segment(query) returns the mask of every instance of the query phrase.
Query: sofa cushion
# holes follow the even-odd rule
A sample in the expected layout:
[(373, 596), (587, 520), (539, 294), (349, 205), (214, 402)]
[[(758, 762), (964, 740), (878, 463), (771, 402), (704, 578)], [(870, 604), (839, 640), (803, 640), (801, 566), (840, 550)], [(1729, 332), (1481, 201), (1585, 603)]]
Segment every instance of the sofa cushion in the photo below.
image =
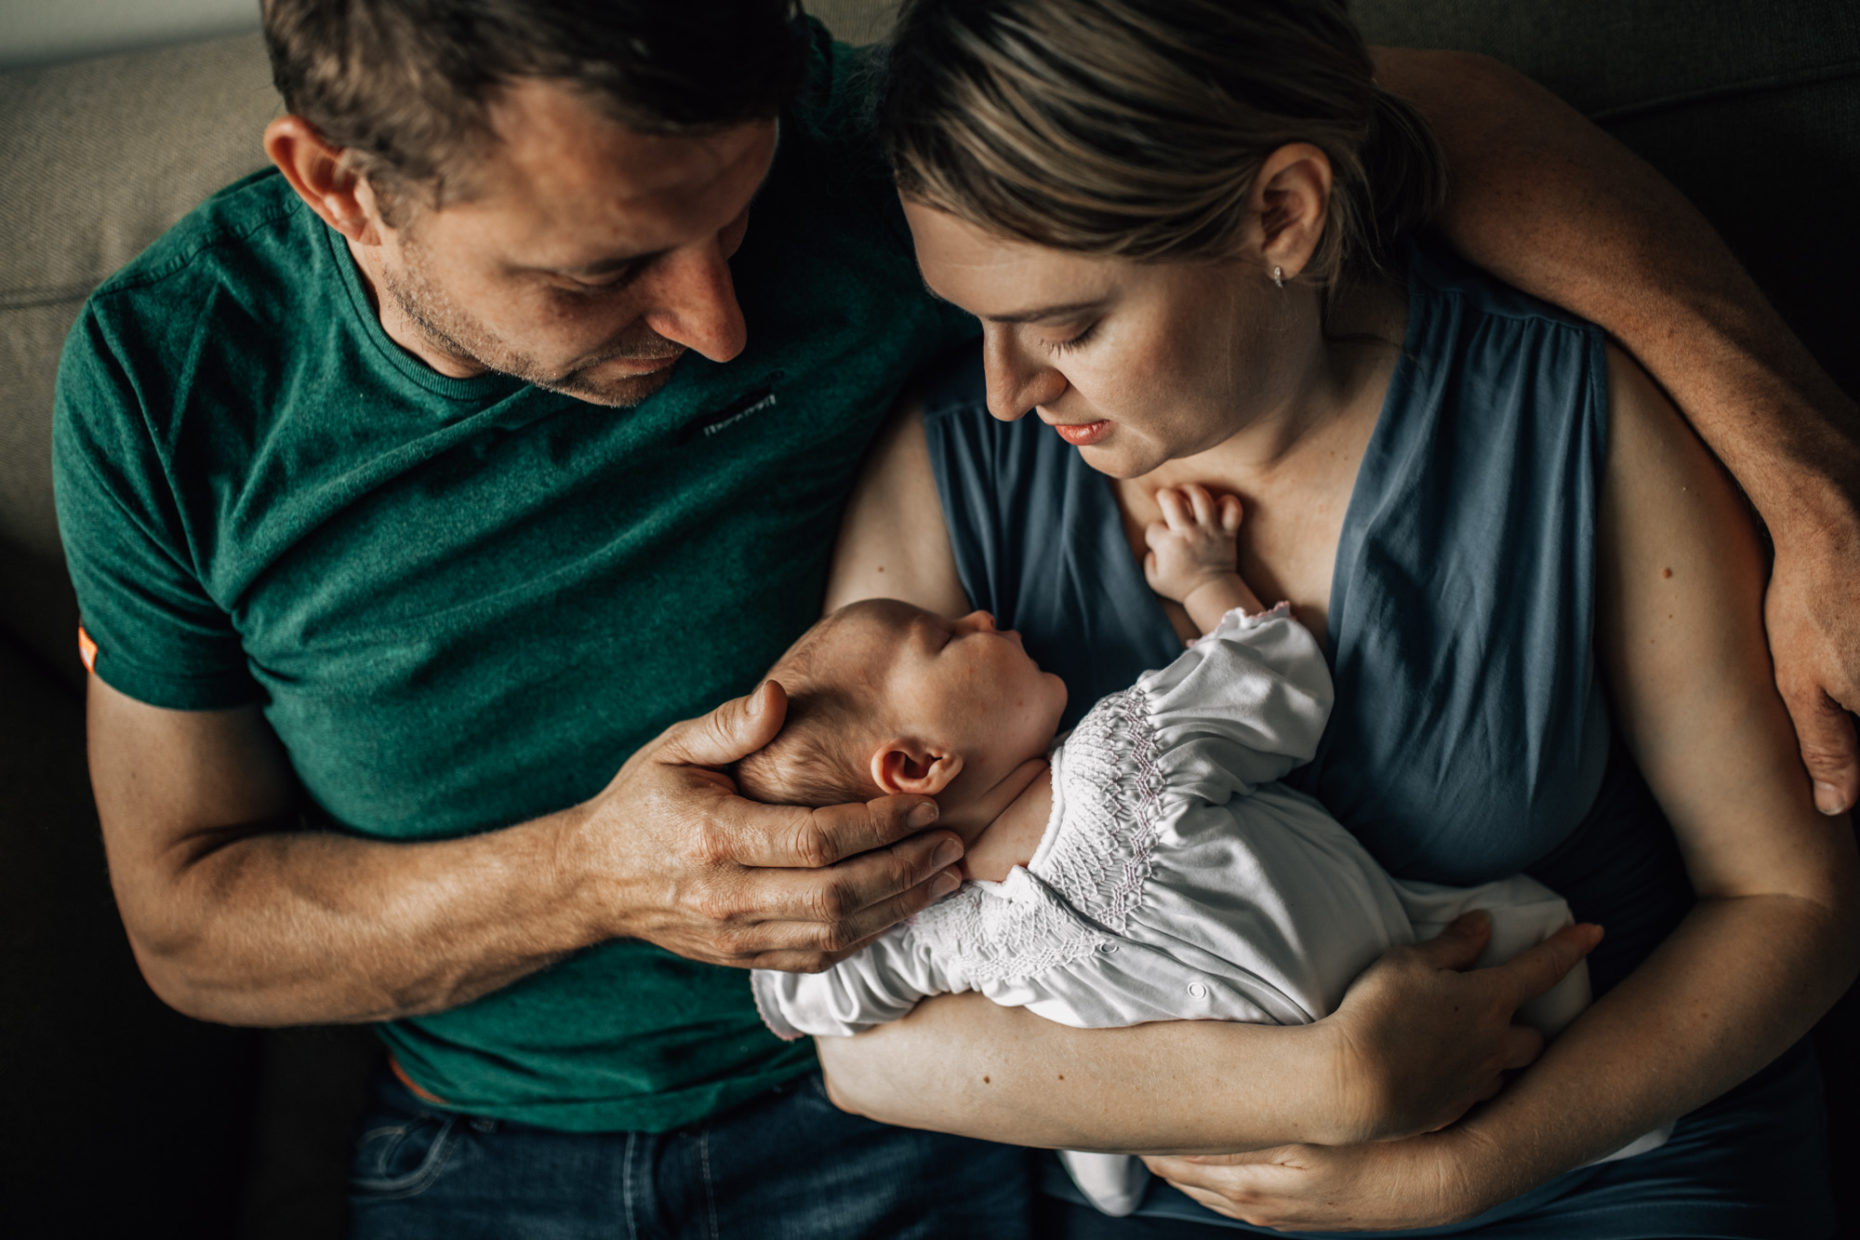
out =
[(0, 182), (0, 572), (9, 587), (0, 593), (0, 623), (70, 684), (77, 683), (73, 604), (58, 543), (51, 493), (49, 443), (52, 388), (62, 339), (93, 286), (134, 256), (211, 192), (265, 162), (259, 136), (278, 105), (260, 38), (250, 35), (182, 47), (0, 74), (0, 166), (8, 170)]

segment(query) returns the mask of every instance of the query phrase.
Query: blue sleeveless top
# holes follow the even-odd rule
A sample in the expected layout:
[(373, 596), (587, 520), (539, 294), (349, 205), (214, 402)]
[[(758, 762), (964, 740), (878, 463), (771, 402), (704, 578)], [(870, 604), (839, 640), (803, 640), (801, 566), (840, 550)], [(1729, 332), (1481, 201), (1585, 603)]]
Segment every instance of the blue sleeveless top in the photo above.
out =
[[(1606, 452), (1608, 399), (1603, 333), (1435, 252), (1415, 246), (1407, 263), (1409, 313), (1404, 343), (1349, 500), (1331, 586), (1327, 648), (1337, 701), (1316, 758), (1285, 781), (1317, 797), (1397, 877), (1466, 885), (1525, 871), (1567, 897), (1578, 919), (1603, 923), (1609, 934), (1589, 962), (1598, 994), (1638, 964), (1682, 918), (1694, 899), (1667, 822), (1614, 735), (1593, 647), (1596, 511)], [(974, 349), (945, 367), (926, 395), (925, 433), (961, 580), (972, 601), (1021, 633), (1029, 653), (1069, 685), (1068, 726), (1097, 699), (1172, 659), (1182, 645), (1127, 542), (1112, 483), (1034, 417), (1004, 424), (989, 417)], [(1791, 1220), (1781, 1232), (1739, 1230), (1719, 1216), (1716, 1187), (1692, 1231), (1668, 1209), (1651, 1229), (1583, 1227), (1588, 1236), (1817, 1234), (1818, 1154), (1792, 1143), (1799, 1166), (1790, 1176)], [(1691, 1148), (1683, 1128), (1663, 1151), (1569, 1175), (1495, 1213), (1516, 1216), (1583, 1183), (1676, 1175)], [(1143, 1211), (1218, 1220), (1169, 1189)], [(1813, 1085), (1796, 1081), (1790, 1105), (1819, 1104)], [(1794, 1053), (1739, 1090), (1790, 1070)], [(1507, 1236), (1566, 1234), (1553, 1229), (1480, 1231)]]

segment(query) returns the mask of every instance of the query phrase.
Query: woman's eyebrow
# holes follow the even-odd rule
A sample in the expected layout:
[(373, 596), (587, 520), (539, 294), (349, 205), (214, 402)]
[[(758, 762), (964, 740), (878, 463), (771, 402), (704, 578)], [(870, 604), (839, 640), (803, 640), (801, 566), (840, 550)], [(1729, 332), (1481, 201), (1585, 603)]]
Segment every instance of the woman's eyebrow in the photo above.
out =
[(1101, 299), (1053, 305), (1004, 314), (991, 314), (978, 316), (986, 321), (1007, 324), (1020, 324), (1073, 316), (1101, 308), (1105, 302)]

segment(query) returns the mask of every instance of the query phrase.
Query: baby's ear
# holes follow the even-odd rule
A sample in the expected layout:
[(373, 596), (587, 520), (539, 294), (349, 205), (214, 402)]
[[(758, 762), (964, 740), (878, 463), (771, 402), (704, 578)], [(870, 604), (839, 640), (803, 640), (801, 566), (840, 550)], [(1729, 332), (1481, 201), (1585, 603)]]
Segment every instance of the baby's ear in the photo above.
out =
[(874, 749), (870, 767), (873, 780), (885, 794), (937, 795), (947, 788), (961, 770), (963, 760), (959, 754), (936, 752), (920, 742), (893, 738)]

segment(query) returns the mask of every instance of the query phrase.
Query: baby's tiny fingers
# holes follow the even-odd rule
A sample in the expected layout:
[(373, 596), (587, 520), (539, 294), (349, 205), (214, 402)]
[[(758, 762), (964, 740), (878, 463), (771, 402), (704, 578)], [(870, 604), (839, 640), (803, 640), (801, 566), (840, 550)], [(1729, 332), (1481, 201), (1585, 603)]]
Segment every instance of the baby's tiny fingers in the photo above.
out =
[(1229, 535), (1237, 533), (1242, 522), (1243, 508), (1238, 497), (1229, 494), (1222, 497), (1220, 503), (1220, 526)]
[(1187, 495), (1196, 525), (1209, 526), (1215, 523), (1213, 498), (1203, 486), (1190, 484), (1183, 488)]
[(1191, 523), (1181, 492), (1174, 488), (1162, 488), (1156, 494), (1156, 499), (1164, 519), (1170, 529), (1179, 530)]

